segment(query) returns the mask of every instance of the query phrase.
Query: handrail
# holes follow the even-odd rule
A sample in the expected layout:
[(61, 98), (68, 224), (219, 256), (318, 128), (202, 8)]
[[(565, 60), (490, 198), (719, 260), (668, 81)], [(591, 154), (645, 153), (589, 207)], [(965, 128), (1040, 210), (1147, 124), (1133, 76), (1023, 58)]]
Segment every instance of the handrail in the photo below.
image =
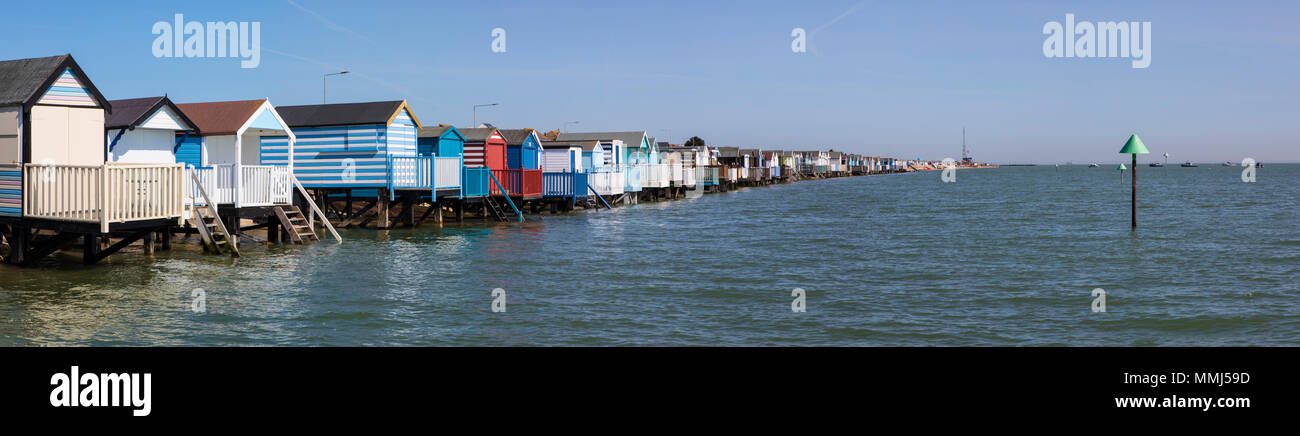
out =
[[(191, 175), (191, 179), (195, 182), (198, 191), (203, 197), (205, 201), (205, 205), (213, 215), (214, 222), (220, 230), (226, 239), (228, 247), (231, 250), (232, 256), (239, 257), (238, 245), (219, 215), (217, 207), (210, 199), (205, 189), (195, 173), (191, 164), (185, 164), (192, 171), (186, 171)], [(206, 225), (201, 214), (195, 209), (190, 210), (194, 214), (198, 225)], [(217, 246), (213, 242), (213, 248), (219, 253)], [(207, 234), (205, 230), (200, 230), (203, 234)]]
[(612, 209), (612, 208), (606, 200), (589, 185), (588, 184), (588, 188), (591, 193), (600, 200), (600, 202), (604, 204), (607, 209)]
[[(324, 225), (327, 228), (338, 243), (342, 244), (342, 239), (325, 214), (319, 210), (317, 206), (295, 175), (291, 176), (294, 185), (299, 192), (304, 198), (309, 207), (312, 214), (321, 218)], [(311, 217), (308, 217), (308, 222), (311, 223)]]
[(500, 183), (496, 178), (492, 171), (488, 171), (491, 180), (503, 194), (503, 196), (516, 214), (519, 218), (520, 223), (524, 221), (523, 213), (516, 207), (509, 195), (509, 193)]

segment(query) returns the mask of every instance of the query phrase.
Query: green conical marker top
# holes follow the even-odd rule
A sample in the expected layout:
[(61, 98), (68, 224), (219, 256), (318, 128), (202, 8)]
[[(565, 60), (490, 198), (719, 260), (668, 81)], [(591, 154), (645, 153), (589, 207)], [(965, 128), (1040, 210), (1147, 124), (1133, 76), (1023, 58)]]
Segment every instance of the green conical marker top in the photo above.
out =
[(1126, 170), (1127, 168), (1122, 162), (1117, 168), (1117, 170), (1122, 171)]
[(1122, 154), (1149, 154), (1149, 152), (1138, 136), (1133, 133), (1119, 153)]

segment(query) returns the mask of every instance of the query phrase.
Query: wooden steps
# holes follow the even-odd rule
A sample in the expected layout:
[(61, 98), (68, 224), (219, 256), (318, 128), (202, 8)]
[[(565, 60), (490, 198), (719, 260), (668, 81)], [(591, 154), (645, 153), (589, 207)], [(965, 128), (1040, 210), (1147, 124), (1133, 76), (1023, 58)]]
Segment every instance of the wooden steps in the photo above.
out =
[(275, 212), (283, 228), (289, 235), (291, 240), (296, 244), (303, 244), (307, 242), (315, 243), (319, 241), (319, 238), (310, 225), (308, 219), (298, 206), (295, 205), (286, 207), (280, 206), (275, 207)]
[(490, 196), (487, 196), (483, 198), (488, 207), (489, 211), (498, 221), (505, 222), (510, 220), (510, 216), (514, 215), (513, 211), (508, 212), (502, 208), (498, 202)]
[(204, 244), (205, 249), (215, 254), (222, 254), (224, 249), (234, 257), (239, 257), (238, 244), (230, 237), (230, 233), (213, 207), (198, 207), (193, 210), (193, 214), (186, 220), (192, 227), (196, 228)]

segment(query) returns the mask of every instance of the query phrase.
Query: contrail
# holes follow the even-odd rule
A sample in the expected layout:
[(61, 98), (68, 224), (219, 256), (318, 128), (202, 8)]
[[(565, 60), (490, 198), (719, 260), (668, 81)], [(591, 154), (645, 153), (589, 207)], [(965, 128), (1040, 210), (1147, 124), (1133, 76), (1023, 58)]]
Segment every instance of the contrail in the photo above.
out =
[(857, 12), (873, 0), (863, 0), (848, 9), (834, 18), (830, 21), (823, 25), (813, 29), (809, 32), (808, 37), (809, 47), (811, 48), (815, 55), (820, 55), (816, 47), (814, 36), (820, 31), (829, 28), (841, 20)]
[(340, 25), (332, 21), (320, 14), (305, 7), (300, 5), (292, 0), (286, 0), (289, 4), (310, 15), (330, 29), (341, 32), (350, 34), (364, 41), (373, 45), (380, 45), (373, 40), (350, 29)]

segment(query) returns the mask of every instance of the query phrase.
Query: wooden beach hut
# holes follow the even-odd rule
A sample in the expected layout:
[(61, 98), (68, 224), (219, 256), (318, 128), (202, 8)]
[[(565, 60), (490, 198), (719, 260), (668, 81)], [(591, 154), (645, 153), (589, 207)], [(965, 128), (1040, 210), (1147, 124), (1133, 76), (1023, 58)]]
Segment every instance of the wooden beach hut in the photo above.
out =
[(595, 190), (590, 186), (589, 179), (591, 173), (584, 166), (592, 160), (589, 156), (584, 162), (584, 146), (595, 151), (599, 149), (597, 141), (574, 142), (568, 141), (541, 141), (544, 184), (544, 197), (549, 200), (556, 200), (553, 205), (557, 204), (566, 209), (571, 209), (580, 203), (587, 205), (586, 200), (595, 195)]
[[(165, 231), (185, 216), (183, 166), (173, 163), (109, 163), (105, 121), (113, 108), (70, 54), (48, 57), (0, 61), (0, 232), (9, 248), (3, 260), (8, 263), (29, 265), (70, 244), (81, 241), (84, 263), (94, 263), (136, 241), (145, 240), (146, 250), (152, 250), (155, 232)], [(121, 238), (102, 250), (100, 243), (112, 237)]]
[[(439, 194), (458, 193), (461, 187), (460, 159), (453, 157), (442, 158), (420, 154), (416, 137), (421, 124), (405, 100), (290, 106), (281, 107), (280, 111), (288, 124), (301, 138), (291, 151), (294, 173), (316, 197), (337, 211), (347, 225), (364, 225), (373, 221), (378, 228), (392, 227), (391, 208), (400, 208), (398, 215), (405, 224), (414, 225), (414, 206), (426, 199), (434, 201)], [(281, 162), (285, 137), (273, 137), (262, 140), (262, 147), (271, 157), (269, 163)], [(368, 204), (358, 209), (353, 209), (353, 202), (360, 198)], [(341, 201), (341, 208), (334, 206)]]
[(179, 156), (181, 146), (189, 136), (198, 136), (197, 128), (169, 98), (162, 96), (109, 101), (115, 110), (105, 120), (106, 137), (108, 142), (108, 161), (120, 163), (146, 163), (169, 164), (197, 160), (197, 149), (185, 151), (185, 155)]
[(508, 143), (498, 128), (490, 127), (461, 129), (461, 133), (465, 136), (465, 164), (469, 167), (487, 167), (491, 173), (489, 188), (491, 196), (498, 197), (508, 196), (526, 200), (540, 198), (542, 193), (542, 175), (539, 169), (526, 170), (509, 168), (507, 157)]

